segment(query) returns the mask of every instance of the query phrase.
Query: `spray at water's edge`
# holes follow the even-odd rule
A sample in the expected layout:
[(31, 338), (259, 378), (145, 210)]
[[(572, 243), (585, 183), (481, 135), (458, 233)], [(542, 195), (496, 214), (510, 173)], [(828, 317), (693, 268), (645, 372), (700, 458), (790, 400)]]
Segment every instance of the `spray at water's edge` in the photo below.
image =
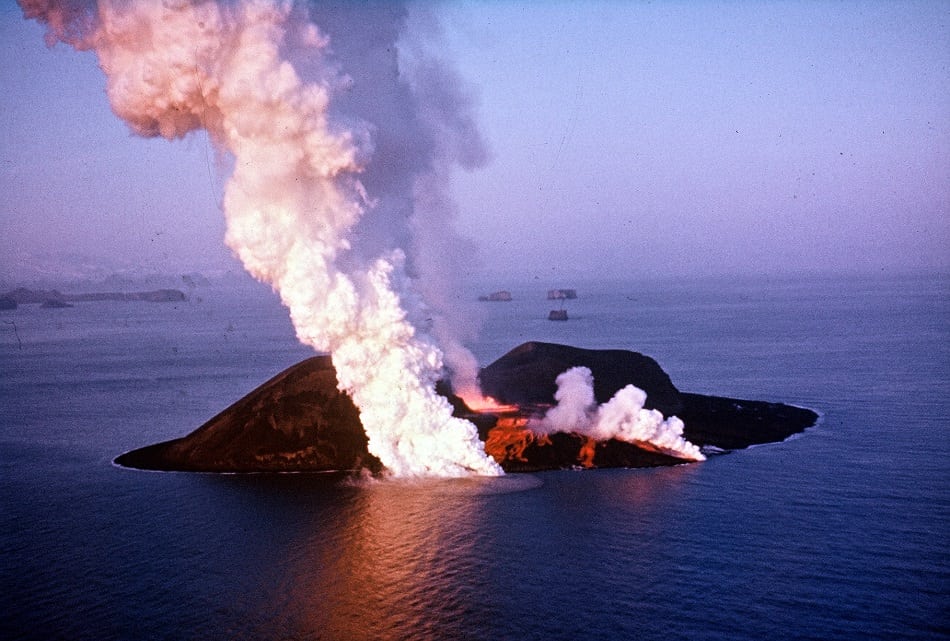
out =
[(60, 41), (95, 52), (108, 80), (108, 94), (113, 110), (137, 135), (176, 139), (203, 128), (218, 147), (233, 156), (234, 168), (225, 190), (226, 242), (253, 276), (274, 286), (289, 310), (300, 341), (332, 355), (341, 389), (353, 396), (373, 452), (393, 474), (401, 476), (500, 474), (502, 469), (486, 455), (473, 424), (453, 417), (448, 403), (433, 390), (443, 370), (443, 353), (427, 331), (432, 330), (449, 348), (450, 368), (472, 379), (472, 356), (450, 336), (446, 302), (435, 295), (434, 274), (445, 265), (446, 241), (433, 242), (431, 231), (446, 232), (445, 215), (451, 213), (442, 188), (451, 165), (476, 166), (485, 155), (478, 145), (466, 144), (475, 132), (450, 73), (416, 49), (401, 68), (396, 45), (408, 17), (404, 7), (387, 3), (365, 10), (361, 5), (313, 9), (314, 23), (305, 7), (275, 0), (251, 0), (221, 3), (21, 0), (25, 15), (48, 24), (47, 43)]
[(665, 418), (659, 411), (645, 409), (646, 393), (633, 385), (628, 385), (621, 389), (607, 402), (598, 406), (595, 400), (592, 371), (585, 367), (573, 367), (560, 374), (557, 378), (556, 406), (550, 409), (541, 420), (532, 421), (528, 426), (534, 433), (547, 434), (558, 432), (571, 432), (588, 436), (598, 441), (613, 439), (645, 445), (671, 456), (688, 460), (701, 461), (706, 458), (698, 446), (691, 443), (683, 437), (684, 423), (676, 416)]

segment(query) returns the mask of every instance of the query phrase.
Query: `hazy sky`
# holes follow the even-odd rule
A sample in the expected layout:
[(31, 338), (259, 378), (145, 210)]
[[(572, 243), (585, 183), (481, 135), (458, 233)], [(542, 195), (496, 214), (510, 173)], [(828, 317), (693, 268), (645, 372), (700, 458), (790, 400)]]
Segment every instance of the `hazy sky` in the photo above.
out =
[[(820, 270), (894, 271), (950, 268), (950, 3), (880, 2), (652, 2), (471, 2), (440, 5), (446, 51), (478, 100), (478, 118), (493, 155), (487, 168), (455, 178), (459, 230), (478, 244), (484, 269), (521, 276), (646, 275)], [(169, 272), (237, 266), (223, 244), (224, 222), (218, 207), (224, 178), (204, 135), (177, 142), (135, 139), (110, 111), (94, 54), (44, 46), (42, 27), (23, 20), (17, 8), (6, 2), (0, 12), (0, 274), (7, 277), (46, 255), (79, 254), (119, 266), (133, 264)]]

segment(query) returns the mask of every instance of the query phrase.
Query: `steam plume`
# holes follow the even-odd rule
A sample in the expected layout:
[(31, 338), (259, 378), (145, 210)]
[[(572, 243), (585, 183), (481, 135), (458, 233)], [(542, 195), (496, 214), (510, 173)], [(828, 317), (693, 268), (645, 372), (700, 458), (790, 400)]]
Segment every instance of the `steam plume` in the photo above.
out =
[(446, 264), (430, 234), (448, 232), (446, 217), (453, 212), (443, 190), (450, 166), (476, 167), (486, 155), (468, 111), (468, 102), (449, 70), (429, 57), (419, 43), (399, 49), (409, 16), (404, 6), (385, 2), (368, 8), (355, 2), (312, 9), (281, 0), (128, 2), (124, 1), (20, 0), (25, 15), (48, 25), (47, 41), (95, 51), (108, 80), (108, 95), (114, 112), (139, 136), (175, 139), (204, 128), (218, 148), (234, 156), (234, 168), (225, 190), (226, 242), (254, 277), (273, 285), (288, 308), (300, 341), (331, 354), (342, 390), (350, 394), (359, 409), (371, 450), (394, 475), (501, 474), (499, 466), (485, 453), (473, 424), (452, 417), (450, 406), (433, 388), (444, 367), (443, 355), (429, 331), (446, 339), (457, 371), (473, 366), (472, 355), (450, 336), (446, 301), (433, 294), (444, 285), (434, 278)]
[(574, 367), (560, 374), (556, 380), (558, 388), (555, 394), (557, 405), (549, 410), (542, 420), (532, 423), (531, 429), (537, 433), (572, 432), (585, 435), (600, 441), (612, 438), (646, 446), (677, 458), (700, 461), (706, 459), (699, 448), (683, 437), (684, 423), (676, 417), (664, 418), (660, 411), (644, 409), (647, 393), (631, 384), (617, 391), (613, 398), (598, 407), (595, 400), (592, 371), (585, 367)]

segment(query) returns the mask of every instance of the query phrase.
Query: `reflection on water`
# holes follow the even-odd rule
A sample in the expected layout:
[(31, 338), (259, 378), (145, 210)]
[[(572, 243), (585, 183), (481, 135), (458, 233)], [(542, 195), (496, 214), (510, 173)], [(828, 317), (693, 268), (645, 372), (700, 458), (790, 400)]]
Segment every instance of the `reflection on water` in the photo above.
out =
[(325, 549), (321, 560), (327, 571), (320, 574), (316, 583), (308, 586), (311, 595), (304, 596), (308, 629), (325, 633), (331, 638), (437, 638), (458, 627), (467, 608), (474, 608), (480, 592), (485, 591), (485, 564), (479, 552), (480, 545), (483, 496), (462, 492), (454, 483), (428, 483), (422, 484), (380, 483), (363, 488), (348, 512), (349, 537), (339, 549)]
[[(613, 598), (599, 609), (570, 615), (577, 625), (590, 626), (608, 614), (616, 617), (634, 605), (638, 581), (654, 584), (653, 563), (631, 564), (631, 559), (654, 558), (670, 553), (664, 533), (653, 530), (696, 465), (662, 469), (515, 475), (497, 478), (411, 481), (350, 481), (263, 477), (231, 478), (222, 484), (223, 496), (233, 501), (236, 486), (244, 497), (234, 508), (237, 514), (255, 513), (276, 522), (281, 549), (267, 549), (264, 539), (248, 542), (243, 554), (273, 563), (268, 581), (242, 597), (243, 625), (229, 630), (230, 638), (273, 637), (275, 629), (292, 639), (434, 639), (483, 637), (496, 618), (524, 628), (524, 638), (544, 638), (544, 633), (564, 629), (563, 611), (583, 583), (564, 584), (555, 577), (590, 576), (592, 571), (611, 592)], [(628, 566), (625, 577), (615, 573), (617, 562)], [(537, 621), (544, 609), (550, 610), (547, 620)]]
[(542, 485), (536, 477), (522, 476), (485, 479), (344, 482), (326, 490), (334, 498), (315, 513), (308, 532), (288, 542), (292, 548), (281, 551), (280, 573), (271, 594), (253, 606), (261, 611), (248, 613), (247, 621), (260, 621), (261, 630), (250, 624), (246, 631), (231, 630), (235, 635), (253, 639), (263, 633), (273, 634), (275, 619), (290, 638), (353, 639), (438, 639), (463, 637), (465, 623), (477, 614), (488, 590), (484, 539), (486, 535), (484, 505), (493, 496), (532, 489)]

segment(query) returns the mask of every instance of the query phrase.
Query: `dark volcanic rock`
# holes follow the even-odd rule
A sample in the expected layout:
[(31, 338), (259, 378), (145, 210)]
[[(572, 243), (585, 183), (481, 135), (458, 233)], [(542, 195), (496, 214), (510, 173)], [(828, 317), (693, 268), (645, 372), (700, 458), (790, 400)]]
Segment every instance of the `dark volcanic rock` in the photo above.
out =
[(726, 450), (746, 448), (751, 445), (781, 441), (814, 425), (819, 417), (814, 411), (784, 404), (726, 398), (687, 393), (682, 393), (684, 408), (678, 415), (685, 423), (684, 436), (696, 445), (710, 445)]
[(185, 437), (135, 450), (117, 457), (116, 464), (143, 469), (229, 472), (285, 471), (322, 471), (353, 470), (365, 467), (375, 472), (382, 468), (377, 458), (368, 453), (367, 442), (357, 410), (348, 396), (338, 391), (335, 371), (328, 356), (315, 356), (295, 365), (268, 381)]
[(557, 387), (555, 381), (558, 375), (574, 366), (586, 366), (593, 373), (595, 397), (598, 403), (605, 403), (620, 389), (631, 383), (647, 393), (646, 408), (658, 410), (667, 416), (678, 414), (683, 408), (680, 394), (668, 376), (654, 359), (639, 353), (623, 350), (593, 350), (540, 342), (528, 342), (517, 347), (480, 371), (479, 380), (484, 393), (500, 402), (520, 405), (529, 404), (554, 404), (554, 397)]
[[(779, 441), (814, 424), (818, 415), (810, 410), (774, 403), (731, 399), (680, 392), (653, 358), (623, 350), (590, 350), (545, 343), (524, 343), (482, 370), (481, 380), (485, 393), (502, 402), (519, 405), (519, 411), (475, 414), (442, 383), (436, 389), (450, 400), (455, 413), (475, 423), (489, 453), (509, 472), (577, 467), (647, 467), (678, 464), (683, 461), (630, 443), (613, 440), (598, 442), (576, 434), (535, 435), (525, 428), (528, 419), (554, 404), (555, 378), (569, 367), (584, 365), (593, 371), (597, 402), (607, 402), (617, 390), (631, 383), (647, 391), (647, 406), (684, 419), (686, 438), (695, 444), (734, 449), (760, 443)], [(294, 471), (314, 472), (382, 468), (380, 461), (370, 454), (357, 411), (349, 397), (337, 390), (336, 376), (329, 357), (321, 356), (305, 360), (277, 375), (187, 436), (128, 452), (115, 459), (119, 465), (145, 469), (232, 472)]]

